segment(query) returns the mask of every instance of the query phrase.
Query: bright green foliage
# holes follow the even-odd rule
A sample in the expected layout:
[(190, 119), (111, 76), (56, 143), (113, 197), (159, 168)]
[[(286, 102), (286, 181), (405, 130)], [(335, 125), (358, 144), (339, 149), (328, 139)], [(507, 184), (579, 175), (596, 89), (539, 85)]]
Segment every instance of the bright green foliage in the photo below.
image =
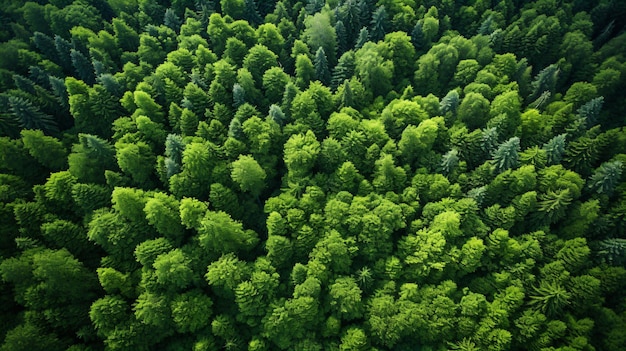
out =
[(356, 282), (351, 277), (343, 277), (341, 278), (337, 278), (333, 284), (330, 287), (329, 296), (330, 294), (330, 303), (331, 309), (345, 320), (350, 320), (358, 318), (362, 316), (362, 308), (361, 295), (362, 293)]
[(179, 213), (179, 203), (173, 196), (162, 193), (155, 193), (151, 199), (147, 200), (144, 210), (147, 221), (161, 234), (169, 238), (173, 241), (179, 241), (183, 233), (183, 227), (180, 220), (181, 216)]
[(626, 343), (626, 206), (623, 167), (626, 157), (623, 93), (626, 89), (626, 36), (623, 32), (624, 1), (537, 0), (529, 1), (302, 0), (187, 0), (31, 1), (5, 0), (2, 7), (0, 37), (0, 350), (137, 351), (160, 350), (361, 350), (620, 351)]
[(21, 135), (25, 148), (28, 149), (29, 153), (43, 165), (54, 171), (61, 170), (66, 164), (67, 151), (62, 144), (56, 138), (45, 136), (40, 130), (22, 130)]
[(191, 290), (176, 297), (171, 304), (172, 317), (177, 329), (180, 333), (195, 332), (207, 326), (210, 320), (210, 317), (212, 313), (212, 300), (208, 297), (198, 290)]
[(257, 244), (258, 240), (256, 233), (249, 230), (244, 230), (241, 223), (234, 221), (227, 213), (221, 212), (215, 212), (209, 211), (202, 220), (198, 230), (200, 243), (204, 248), (221, 253), (225, 253), (237, 251), (243, 251), (251, 249)]
[(301, 177), (307, 174), (313, 166), (320, 151), (320, 145), (312, 131), (309, 131), (305, 134), (300, 134), (292, 136), (285, 144), (284, 158), (286, 166), (293, 177)]
[(190, 266), (190, 260), (183, 251), (179, 249), (175, 249), (171, 251), (157, 256), (152, 266), (154, 267), (157, 281), (160, 285), (167, 289), (182, 289), (191, 284), (194, 278), (194, 273), (189, 266)]
[(257, 198), (263, 189), (266, 176), (266, 172), (261, 167), (253, 157), (249, 156), (240, 155), (238, 159), (232, 163), (232, 169), (231, 176), (234, 181), (238, 183), (242, 191), (249, 192)]

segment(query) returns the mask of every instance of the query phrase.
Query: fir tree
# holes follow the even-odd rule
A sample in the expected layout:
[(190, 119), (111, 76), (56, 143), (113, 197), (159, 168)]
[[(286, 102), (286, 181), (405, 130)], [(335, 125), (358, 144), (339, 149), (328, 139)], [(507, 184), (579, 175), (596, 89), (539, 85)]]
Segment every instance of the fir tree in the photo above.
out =
[(259, 15), (258, 7), (255, 0), (244, 0), (244, 6), (245, 6), (243, 18), (249, 22), (250, 24), (257, 25), (263, 22), (260, 13)]
[(383, 39), (386, 33), (386, 28), (387, 24), (386, 24), (388, 16), (384, 4), (376, 9), (372, 16), (372, 19), (370, 23), (371, 27), (370, 33), (370, 37), (372, 41), (378, 41)]
[(71, 43), (59, 35), (55, 35), (54, 39), (55, 47), (57, 52), (58, 62), (61, 67), (67, 72), (71, 72), (72, 68), (71, 50), (75, 48)]
[(539, 72), (535, 78), (531, 85), (532, 89), (532, 92), (528, 100), (532, 101), (538, 98), (542, 94), (546, 91), (553, 93), (555, 92), (556, 86), (557, 81), (560, 70), (556, 64), (552, 64)]
[(176, 13), (172, 8), (169, 8), (165, 11), (163, 23), (167, 27), (178, 33), (182, 24), (182, 21)]
[(417, 21), (411, 33), (411, 41), (415, 48), (418, 51), (424, 48), (425, 44), (425, 40), (422, 28), (422, 24), (421, 21)]
[(59, 62), (57, 52), (54, 39), (47, 35), (43, 33), (39, 32), (35, 32), (33, 35), (33, 42), (36, 48), (52, 61), (55, 62)]
[(53, 134), (59, 132), (57, 124), (53, 117), (43, 113), (29, 101), (19, 97), (9, 96), (8, 101), (11, 113), (14, 115), (20, 127), (28, 129), (39, 129), (49, 134)]
[(245, 103), (245, 90), (240, 84), (236, 83), (233, 86), (233, 105), (236, 109), (237, 108)]
[(345, 80), (343, 87), (343, 89), (341, 99), (341, 107), (353, 107), (354, 105), (354, 99), (352, 91), (350, 84), (348, 80)]
[(331, 82), (331, 89), (336, 90), (346, 79), (350, 79), (354, 74), (355, 69), (356, 65), (353, 51), (348, 51), (341, 56), (338, 63), (335, 67), (333, 71)]
[(315, 73), (316, 79), (323, 83), (325, 85), (329, 85), (330, 81), (330, 73), (326, 56), (323, 47), (320, 46), (317, 51), (315, 57), (314, 61), (315, 69)]
[(312, 15), (318, 12), (323, 8), (324, 4), (324, 0), (307, 0), (307, 5), (305, 6), (306, 12), (310, 15)]
[(598, 118), (604, 102), (604, 98), (600, 96), (589, 101), (580, 107), (577, 111), (580, 118), (584, 119), (584, 125), (588, 128), (594, 126), (596, 123)]
[(565, 150), (566, 134), (561, 134), (554, 137), (542, 146), (545, 151), (546, 149), (546, 157), (547, 165), (555, 165), (560, 163), (564, 154)]
[(53, 93), (57, 100), (63, 108), (67, 110), (69, 107), (69, 99), (66, 87), (64, 80), (51, 75), (49, 79), (50, 83), (51, 89)]
[(271, 120), (280, 126), (283, 126), (285, 122), (286, 117), (279, 105), (272, 104), (269, 109), (269, 114), (270, 120)]
[(518, 137), (513, 137), (508, 140), (500, 145), (497, 150), (494, 151), (492, 155), (493, 157), (493, 163), (498, 174), (508, 169), (514, 168), (518, 166), (519, 162), (520, 140)]
[(358, 49), (359, 49), (365, 45), (365, 43), (369, 41), (369, 32), (366, 27), (363, 27), (360, 31), (357, 39), (355, 44), (355, 48)]
[(95, 83), (95, 76), (93, 66), (92, 64), (80, 51), (72, 49), (71, 52), (71, 57), (72, 63), (79, 78), (87, 84), (91, 85)]
[(457, 91), (455, 90), (450, 90), (446, 95), (441, 101), (440, 104), (440, 110), (442, 115), (444, 115), (449, 112), (454, 113), (455, 113), (459, 105), (460, 100), (459, 99), (459, 95)]
[(346, 29), (343, 22), (340, 20), (338, 20), (335, 25), (335, 31), (337, 38), (337, 55), (341, 55), (348, 50), (348, 39)]
[(443, 174), (447, 176), (451, 174), (458, 165), (459, 161), (458, 152), (458, 150), (453, 148), (445, 154), (443, 155), (441, 163), (441, 167)]
[(610, 196), (618, 185), (621, 179), (623, 168), (623, 163), (619, 161), (604, 162), (594, 173), (589, 180), (588, 187), (593, 191), (599, 194), (602, 194)]

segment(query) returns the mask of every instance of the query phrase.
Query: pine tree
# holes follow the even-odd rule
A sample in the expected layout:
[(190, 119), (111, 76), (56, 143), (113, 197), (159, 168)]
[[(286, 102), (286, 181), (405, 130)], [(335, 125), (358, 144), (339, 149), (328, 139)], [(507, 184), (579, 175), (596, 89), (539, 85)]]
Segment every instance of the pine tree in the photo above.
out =
[(49, 59), (54, 62), (59, 62), (56, 48), (54, 39), (47, 35), (43, 33), (39, 32), (35, 32), (33, 36), (33, 42), (36, 48), (41, 52)]
[(348, 39), (346, 29), (344, 23), (340, 20), (338, 20), (335, 25), (335, 31), (337, 38), (337, 55), (339, 56), (341, 55), (348, 50)]
[(76, 72), (81, 80), (83, 80), (87, 84), (91, 85), (95, 83), (95, 75), (94, 68), (92, 64), (87, 57), (85, 57), (79, 50), (71, 49), (71, 60)]
[(450, 90), (446, 95), (441, 101), (440, 104), (440, 110), (442, 115), (444, 115), (449, 112), (454, 113), (455, 113), (459, 105), (460, 100), (459, 99), (459, 95), (457, 91), (455, 90)]
[(426, 44), (424, 34), (422, 28), (422, 23), (421, 21), (417, 21), (411, 33), (411, 41), (415, 48), (415, 49), (419, 51), (419, 50), (423, 49)]
[(534, 287), (534, 294), (530, 296), (530, 305), (536, 309), (550, 317), (558, 316), (561, 311), (569, 304), (569, 300), (571, 296), (566, 290), (566, 289), (559, 284), (555, 282), (542, 281), (539, 287)]
[(580, 118), (584, 119), (584, 125), (588, 128), (594, 126), (596, 123), (598, 118), (604, 102), (604, 97), (600, 96), (589, 101), (580, 107), (577, 111)]
[(545, 151), (546, 149), (547, 165), (552, 165), (559, 164), (565, 151), (566, 134), (561, 134), (554, 137), (542, 146)]
[(494, 152), (498, 147), (499, 132), (498, 132), (497, 128), (494, 127), (486, 129), (482, 132), (482, 139), (481, 148), (485, 154), (490, 154)]
[(59, 133), (59, 130), (57, 124), (53, 117), (43, 113), (35, 106), (31, 102), (20, 97), (13, 96), (9, 96), (8, 101), (11, 113), (14, 115), (18, 122), (20, 127), (27, 129), (39, 129), (49, 134)]
[(595, 172), (589, 180), (588, 187), (593, 191), (599, 194), (602, 194), (610, 196), (614, 190), (619, 184), (623, 170), (623, 163), (619, 161), (604, 162)]
[(320, 46), (317, 51), (314, 61), (315, 69), (315, 73), (316, 79), (323, 83), (325, 85), (329, 85), (331, 76), (330, 75), (330, 71), (328, 66), (328, 62), (323, 47)]
[(376, 9), (372, 16), (372, 19), (370, 23), (371, 26), (370, 35), (371, 40), (376, 42), (383, 39), (386, 33), (387, 19), (388, 15), (384, 5), (382, 5)]
[(618, 266), (623, 266), (626, 262), (626, 239), (618, 238), (609, 238), (601, 241), (598, 246), (599, 250), (597, 252), (600, 256), (610, 264)]
[(560, 70), (556, 64), (552, 64), (539, 72), (535, 78), (535, 80), (531, 83), (532, 91), (531, 95), (528, 98), (529, 101), (533, 101), (546, 91), (555, 92), (556, 86), (557, 81)]
[(71, 50), (74, 49), (74, 45), (70, 42), (59, 35), (55, 35), (54, 40), (55, 47), (57, 54), (58, 60), (58, 64), (67, 72), (71, 72), (72, 70)]
[(33, 82), (29, 79), (18, 74), (14, 74), (13, 76), (13, 80), (16, 87), (20, 90), (32, 95), (36, 95), (37, 93), (34, 82)]
[(336, 90), (346, 79), (350, 79), (354, 74), (355, 68), (356, 66), (354, 52), (352, 51), (348, 51), (341, 56), (338, 63), (335, 67), (333, 71), (331, 82), (331, 89)]
[(269, 108), (269, 116), (270, 120), (271, 120), (280, 126), (284, 125), (286, 119), (285, 115), (279, 105), (272, 104)]
[(233, 86), (233, 105), (236, 109), (237, 108), (245, 103), (245, 90), (240, 84), (236, 83)]
[(496, 25), (493, 20), (493, 16), (491, 14), (487, 19), (483, 21), (478, 30), (478, 34), (483, 35), (489, 35), (493, 33), (497, 28), (495, 27)]
[(345, 80), (343, 87), (343, 89), (341, 99), (341, 107), (353, 107), (354, 105), (354, 99), (352, 91), (350, 84), (348, 80)]
[(355, 48), (358, 49), (359, 49), (364, 46), (366, 42), (368, 42), (370, 36), (369, 32), (366, 27), (363, 27), (360, 31), (357, 39), (355, 44)]
[(243, 18), (248, 21), (251, 25), (257, 25), (263, 22), (260, 13), (259, 15), (258, 7), (255, 0), (244, 0), (245, 7), (244, 12)]
[(441, 167), (443, 174), (447, 176), (451, 174), (458, 165), (459, 161), (458, 152), (458, 150), (454, 148), (450, 150), (447, 153), (442, 156)]
[(66, 110), (69, 108), (69, 99), (65, 83), (63, 79), (58, 78), (54, 76), (49, 76), (49, 80), (52, 92), (61, 106)]
[(306, 12), (310, 15), (312, 15), (318, 12), (323, 8), (324, 4), (324, 0), (307, 0), (307, 5), (305, 6)]
[(493, 162), (497, 173), (500, 173), (508, 169), (514, 168), (518, 166), (519, 162), (520, 140), (518, 137), (513, 137), (508, 140), (500, 145), (496, 151), (492, 154), (493, 158)]
[(165, 26), (171, 29), (177, 33), (178, 33), (182, 24), (182, 20), (180, 19), (176, 13), (172, 8), (168, 8), (165, 12), (163, 22)]

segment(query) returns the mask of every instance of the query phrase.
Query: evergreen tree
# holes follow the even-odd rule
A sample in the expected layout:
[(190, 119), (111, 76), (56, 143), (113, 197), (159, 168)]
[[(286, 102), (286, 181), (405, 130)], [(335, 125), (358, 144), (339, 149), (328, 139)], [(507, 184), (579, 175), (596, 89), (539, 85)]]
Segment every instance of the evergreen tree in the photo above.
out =
[(584, 119), (584, 123), (587, 127), (591, 127), (595, 125), (599, 116), (601, 110), (604, 102), (604, 97), (598, 97), (589, 101), (580, 107), (577, 111), (580, 118)]
[(542, 95), (546, 91), (555, 92), (557, 81), (560, 71), (557, 65), (553, 64), (545, 68), (538, 73), (531, 85), (532, 91), (528, 98), (529, 101), (533, 101)]
[(508, 169), (514, 168), (518, 166), (519, 162), (520, 141), (518, 137), (514, 137), (499, 145), (498, 149), (494, 151), (492, 155), (495, 168), (497, 173), (500, 173)]
[(59, 131), (57, 124), (53, 117), (43, 113), (29, 101), (16, 96), (9, 96), (8, 101), (12, 115), (14, 115), (20, 127), (27, 129), (40, 129), (49, 134), (53, 134)]
[(422, 24), (419, 20), (415, 25), (411, 33), (411, 41), (413, 44), (416, 50), (420, 50), (424, 48), (426, 44), (422, 28)]
[(244, 12), (243, 19), (247, 20), (250, 24), (257, 25), (263, 22), (260, 14), (259, 13), (257, 5), (255, 0), (246, 0), (244, 1), (245, 7)]
[(440, 106), (440, 110), (443, 115), (444, 115), (449, 112), (454, 113), (455, 113), (459, 105), (460, 100), (459, 99), (459, 95), (457, 91), (456, 90), (452, 90), (447, 93), (445, 97), (441, 99)]
[(329, 85), (331, 76), (330, 75), (330, 71), (328, 66), (328, 62), (323, 47), (320, 46), (317, 51), (315, 57), (314, 61), (315, 69), (315, 73), (316, 79), (323, 83), (325, 85)]
[(565, 151), (566, 134), (561, 134), (554, 137), (549, 141), (543, 145), (543, 149), (546, 151), (547, 165), (552, 165), (559, 164)]
[(345, 80), (349, 80), (354, 74), (355, 69), (356, 65), (353, 51), (348, 51), (341, 56), (338, 63), (335, 67), (332, 74), (331, 85), (330, 85), (333, 90), (338, 89), (339, 85), (343, 84)]
[(602, 194), (610, 196), (619, 183), (620, 182), (623, 169), (623, 165), (621, 161), (604, 162), (595, 172), (591, 177), (587, 186), (593, 191)]
[[(372, 19), (370, 23), (370, 30), (369, 34), (370, 40), (375, 41), (382, 40), (386, 33), (387, 19), (388, 15), (384, 5), (382, 5), (375, 10), (372, 16)], [(359, 34), (359, 41), (361, 37)]]
[(95, 83), (95, 75), (94, 68), (92, 64), (87, 57), (84, 56), (80, 51), (72, 49), (70, 54), (72, 63), (76, 72), (82, 81), (83, 80), (86, 84), (91, 85)]
[(177, 15), (175, 10), (171, 8), (168, 8), (165, 12), (164, 17), (163, 24), (167, 27), (171, 29), (176, 32), (179, 32), (180, 28), (182, 24), (182, 20)]
[(348, 50), (348, 39), (346, 29), (343, 22), (339, 19), (335, 24), (335, 31), (337, 38), (337, 55), (341, 56), (342, 54)]
[(245, 99), (245, 91), (243, 87), (238, 83), (233, 84), (233, 105), (236, 109), (242, 105), (246, 102)]
[(355, 49), (359, 49), (363, 47), (367, 41), (368, 42), (370, 39), (370, 34), (367, 28), (363, 27), (360, 31), (355, 44)]

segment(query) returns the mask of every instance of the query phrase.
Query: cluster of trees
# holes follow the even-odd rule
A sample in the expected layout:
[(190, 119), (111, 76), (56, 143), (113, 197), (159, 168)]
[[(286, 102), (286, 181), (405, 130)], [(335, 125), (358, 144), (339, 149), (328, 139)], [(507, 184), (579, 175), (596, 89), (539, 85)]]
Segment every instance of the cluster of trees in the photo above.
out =
[(564, 351), (623, 350), (626, 346), (626, 103), (622, 97), (626, 87), (626, 4), (620, 1), (416, 0), (310, 0), (306, 1), (204, 0), (74, 0), (9, 1), (0, 11), (0, 313), (0, 350), (416, 350), (519, 350)]

